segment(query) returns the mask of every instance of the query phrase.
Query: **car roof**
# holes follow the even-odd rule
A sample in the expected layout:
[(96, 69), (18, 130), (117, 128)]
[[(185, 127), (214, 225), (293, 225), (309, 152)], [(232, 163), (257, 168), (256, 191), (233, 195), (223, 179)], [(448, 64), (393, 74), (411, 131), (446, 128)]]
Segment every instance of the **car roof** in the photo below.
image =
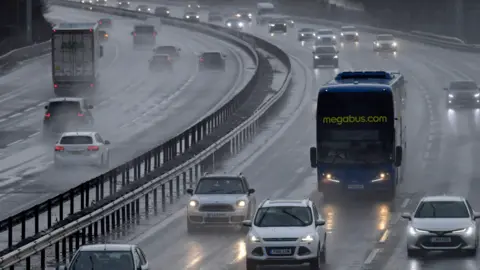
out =
[(306, 199), (299, 200), (289, 199), (277, 199), (273, 200), (267, 200), (261, 205), (262, 209), (264, 207), (278, 207), (287, 206), (302, 207), (306, 207), (310, 206), (310, 200)]
[(99, 20), (111, 20), (111, 18), (102, 18)]
[(378, 34), (377, 37), (385, 36), (392, 37), (394, 36), (391, 34)]
[(80, 246), (79, 251), (130, 251), (137, 246), (129, 244), (94, 244), (92, 245), (86, 245)]
[(89, 131), (78, 131), (73, 132), (64, 132), (61, 136), (61, 137), (70, 136), (94, 136), (95, 132)]
[(200, 180), (203, 179), (216, 179), (220, 180), (225, 179), (225, 180), (232, 179), (243, 179), (243, 176), (241, 175), (223, 174), (208, 174), (203, 176), (202, 176)]
[(325, 31), (333, 32), (333, 30), (331, 29), (318, 29), (317, 32), (327, 32)]
[(153, 57), (163, 57), (167, 58), (170, 56), (167, 54), (154, 54)]
[(340, 28), (357, 28), (354, 26), (350, 25), (348, 26), (343, 26)]
[(56, 102), (60, 102), (64, 101), (71, 102), (83, 102), (84, 100), (84, 98), (76, 97), (57, 97), (59, 98), (55, 98), (49, 99), (48, 103)]
[(421, 199), (423, 200), (420, 201), (425, 202), (429, 202), (446, 201), (448, 202), (453, 201), (465, 201), (465, 198), (460, 196), (453, 196), (442, 195), (438, 196), (427, 196)]
[(453, 80), (455, 81), (451, 81), (450, 84), (455, 83), (472, 83), (476, 84), (476, 81), (472, 80)]
[(204, 54), (221, 54), (221, 52), (215, 51), (206, 51), (208, 52), (204, 52), (200, 53), (203, 55)]

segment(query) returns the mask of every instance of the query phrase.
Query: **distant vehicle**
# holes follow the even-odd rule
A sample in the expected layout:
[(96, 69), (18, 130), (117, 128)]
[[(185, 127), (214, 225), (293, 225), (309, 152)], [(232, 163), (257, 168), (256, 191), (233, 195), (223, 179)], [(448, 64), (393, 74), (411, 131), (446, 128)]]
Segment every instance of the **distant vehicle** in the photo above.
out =
[(242, 223), (243, 221), (252, 217), (256, 208), (256, 197), (252, 194), (256, 191), (250, 187), (246, 178), (242, 175), (207, 175), (200, 178), (197, 183), (195, 189), (187, 189), (187, 193), (191, 195), (189, 203), (187, 207), (187, 224), (188, 232), (192, 233), (203, 227), (222, 227), (226, 226), (231, 227), (239, 227), (243, 230)]
[(317, 68), (319, 66), (326, 66), (324, 65), (332, 66), (337, 69), (339, 65), (338, 53), (339, 53), (336, 47), (334, 46), (317, 46), (313, 52), (313, 68)]
[(152, 56), (152, 57), (149, 61), (149, 70), (152, 71), (173, 71), (173, 63), (171, 57), (167, 54), (156, 54)]
[(95, 4), (101, 6), (107, 6), (108, 2), (107, 4), (107, 0), (95, 0)]
[(201, 8), (200, 4), (199, 4), (196, 2), (189, 2), (188, 1), (187, 6), (186, 8), (190, 10), (199, 10)]
[(136, 25), (135, 24), (134, 29), (131, 33), (133, 37), (133, 44), (134, 48), (140, 47), (143, 46), (154, 46), (156, 45), (156, 41), (157, 31), (156, 31), (154, 26), (152, 25), (140, 24), (142, 25)]
[(324, 226), (325, 222), (318, 210), (316, 205), (309, 199), (300, 200), (282, 199), (271, 200), (267, 199), (261, 203), (256, 211), (253, 220), (244, 220), (243, 225), (250, 229), (245, 240), (246, 246), (246, 270), (256, 270), (257, 266), (268, 265), (294, 265), (309, 264), (309, 269), (316, 270), (322, 268), (326, 262), (327, 244), (327, 234)]
[(103, 46), (101, 46), (98, 34), (98, 23), (60, 23), (53, 28), (52, 41), (52, 75), (54, 91), (57, 96), (65, 96), (69, 93), (82, 94), (89, 90), (95, 90), (99, 73), (99, 61), (103, 54)]
[(103, 18), (99, 20), (98, 19), (98, 24), (100, 28), (111, 28), (112, 26), (112, 20), (109, 18)]
[(383, 51), (388, 52), (396, 52), (397, 50), (398, 45), (393, 35), (389, 34), (382, 34), (376, 36), (376, 40), (373, 43), (373, 48), (374, 52), (379, 52)]
[(314, 40), (316, 36), (316, 30), (312, 28), (302, 28), (298, 30), (298, 40), (301, 41), (305, 41)]
[(94, 0), (80, 0), (80, 3), (87, 5), (89, 5), (82, 8), (88, 10), (93, 10), (93, 8), (94, 7), (90, 6), (95, 4)]
[(245, 9), (240, 9), (242, 10), (238, 10), (235, 14), (236, 19), (237, 18), (245, 21), (250, 22), (252, 21), (252, 13), (250, 11)]
[(475, 81), (469, 81), (453, 81), (450, 83), (448, 88), (443, 88), (446, 92), (447, 98), (447, 105), (446, 103), (447, 108), (463, 107), (474, 108), (480, 108), (480, 91), (479, 87)]
[(167, 54), (173, 60), (179, 59), (180, 55), (181, 48), (178, 48), (174, 46), (157, 46), (153, 51), (155, 55), (158, 54)]
[(358, 31), (355, 26), (344, 26), (342, 27), (341, 28), (341, 32), (340, 34), (342, 41), (347, 42), (358, 42), (359, 40), (359, 35)]
[(226, 55), (219, 52), (203, 52), (199, 57), (199, 69), (200, 71), (207, 70), (218, 70), (225, 71), (226, 67)]
[(229, 28), (231, 28), (237, 30), (242, 30), (244, 27), (245, 22), (243, 20), (235, 18), (229, 18), (231, 19), (227, 19), (225, 25)]
[(323, 193), (324, 201), (346, 198), (350, 194), (367, 194), (381, 200), (385, 199), (390, 201), (395, 198), (397, 185), (401, 184), (402, 178), (403, 149), (406, 145), (405, 136), (406, 124), (404, 118), (406, 94), (404, 77), (399, 72), (375, 71), (350, 71), (338, 73), (335, 78), (322, 86), (318, 91), (316, 107), (316, 141), (317, 147), (310, 147), (310, 163), (312, 167), (317, 169), (317, 185), (318, 191)]
[(170, 9), (168, 7), (160, 6), (161, 7), (156, 7), (154, 13), (156, 15), (162, 17), (170, 17)]
[(193, 11), (189, 11), (184, 14), (184, 18), (186, 21), (195, 22), (200, 22), (200, 17), (198, 13)]
[(212, 11), (210, 13), (209, 11), (208, 18), (208, 22), (223, 22), (224, 19), (222, 14), (220, 12)]
[(108, 33), (107, 32), (103, 30), (99, 30), (98, 32), (99, 40), (102, 42), (104, 42), (108, 41), (109, 37)]
[(321, 30), (317, 30), (316, 36), (318, 41), (330, 40), (328, 41), (333, 40), (331, 44), (336, 45), (337, 41), (337, 39), (335, 33), (330, 29), (319, 29)]
[(430, 251), (449, 251), (464, 252), (469, 256), (476, 256), (479, 243), (478, 227), (476, 221), (480, 218), (480, 214), (474, 211), (467, 199), (459, 196), (428, 196), (422, 198), (412, 214), (408, 213), (402, 214), (402, 217), (408, 220), (407, 231), (407, 253), (408, 257), (422, 257)]
[(62, 134), (55, 146), (54, 161), (54, 165), (58, 167), (66, 165), (93, 165), (108, 168), (110, 159), (110, 155), (108, 145), (110, 145), (109, 141), (102, 138), (99, 133), (88, 131), (81, 131), (77, 132), (66, 132)]
[(262, 16), (267, 14), (271, 14), (275, 12), (275, 8), (273, 4), (272, 3), (264, 2), (259, 2), (261, 3), (257, 3), (257, 16)]
[(151, 13), (152, 11), (152, 10), (149, 6), (145, 5), (138, 5), (136, 9), (136, 11), (141, 12), (147, 13)]
[(122, 270), (149, 270), (149, 264), (143, 251), (135, 245), (127, 244), (94, 244), (92, 245), (83, 245), (78, 248), (70, 262), (70, 263), (65, 266), (60, 266), (57, 270), (73, 270), (88, 269), (84, 267), (88, 265), (88, 268), (98, 269), (90, 266), (93, 264), (95, 265), (122, 265)]
[(117, 6), (119, 8), (128, 9), (130, 8), (130, 4), (132, 4), (128, 1), (118, 1)]
[(268, 32), (271, 33), (286, 33), (287, 31), (287, 22), (283, 19), (274, 19), (269, 22)]
[(335, 46), (337, 44), (336, 40), (335, 40), (331, 37), (324, 37), (320, 39), (316, 39), (314, 43), (314, 48), (320, 46), (328, 46), (330, 45)]
[(93, 126), (94, 121), (93, 116), (90, 110), (93, 109), (93, 105), (88, 105), (84, 98), (72, 97), (63, 97), (61, 98), (56, 98), (50, 99), (45, 107), (45, 111), (43, 123), (43, 136), (46, 137), (62, 133), (69, 130), (80, 128), (89, 128)]

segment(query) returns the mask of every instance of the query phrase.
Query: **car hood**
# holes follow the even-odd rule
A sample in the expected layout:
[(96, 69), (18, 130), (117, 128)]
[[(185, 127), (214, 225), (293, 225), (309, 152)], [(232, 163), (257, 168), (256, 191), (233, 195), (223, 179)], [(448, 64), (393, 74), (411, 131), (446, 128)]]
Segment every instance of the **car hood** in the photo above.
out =
[(336, 55), (337, 54), (331, 53), (316, 53), (315, 56), (332, 56), (332, 57)]
[(347, 32), (342, 32), (343, 35), (355, 35), (358, 33), (354, 31), (345, 31)]
[(394, 43), (396, 41), (378, 41), (377, 39), (376, 43), (383, 45), (389, 45)]
[(450, 94), (463, 95), (461, 94), (465, 95), (469, 94), (473, 95), (474, 94), (480, 93), (480, 91), (475, 89), (469, 90), (464, 90), (448, 89), (450, 90)]
[(243, 194), (199, 194), (191, 197), (192, 200), (196, 200), (197, 201), (201, 204), (214, 204), (218, 203), (235, 204), (237, 201), (242, 200), (247, 200), (247, 196)]
[(309, 35), (313, 35), (316, 33), (314, 32), (303, 32), (299, 31), (298, 33), (300, 34)]
[(320, 38), (329, 38), (333, 39), (334, 35), (323, 35), (319, 34), (321, 35), (317, 34), (317, 37)]
[(447, 231), (467, 228), (473, 224), (472, 219), (468, 218), (414, 218), (411, 223), (414, 228), (422, 230), (432, 230)]
[(255, 227), (253, 231), (253, 233), (262, 238), (298, 238), (306, 236), (308, 234), (308, 227)]

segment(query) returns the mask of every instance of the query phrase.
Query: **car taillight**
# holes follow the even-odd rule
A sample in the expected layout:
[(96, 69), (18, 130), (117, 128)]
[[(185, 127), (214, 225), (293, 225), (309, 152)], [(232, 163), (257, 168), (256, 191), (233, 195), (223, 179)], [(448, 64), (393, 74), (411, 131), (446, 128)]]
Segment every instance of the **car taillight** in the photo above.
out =
[(58, 88), (58, 85), (56, 84), (54, 84), (54, 88)]
[(133, 36), (136, 36), (136, 33), (134, 31)]
[(77, 116), (82, 117), (85, 115), (82, 113), (78, 113)]
[(90, 84), (90, 87), (93, 88), (94, 86), (94, 84)]
[(88, 146), (88, 151), (98, 151), (99, 149), (99, 147), (97, 146)]
[(51, 114), (49, 113), (45, 113), (45, 117), (44, 115), (45, 119), (47, 119), (51, 117)]
[(55, 146), (55, 151), (64, 151), (64, 147), (62, 146)]
[(199, 59), (201, 63), (202, 62), (204, 61), (204, 58), (201, 58)]
[(169, 57), (166, 59), (169, 61), (171, 61), (171, 58)]
[(99, 24), (102, 24), (102, 21), (99, 21)]

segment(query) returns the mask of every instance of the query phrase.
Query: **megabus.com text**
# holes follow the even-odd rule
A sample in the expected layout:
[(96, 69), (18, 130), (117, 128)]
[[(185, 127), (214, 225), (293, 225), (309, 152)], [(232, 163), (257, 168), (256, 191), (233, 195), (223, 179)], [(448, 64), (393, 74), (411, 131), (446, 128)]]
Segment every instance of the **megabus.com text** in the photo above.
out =
[(389, 119), (385, 116), (355, 116), (349, 115), (347, 116), (327, 117), (323, 117), (322, 120), (323, 124), (334, 124), (338, 125), (347, 124), (371, 123), (386, 123)]

